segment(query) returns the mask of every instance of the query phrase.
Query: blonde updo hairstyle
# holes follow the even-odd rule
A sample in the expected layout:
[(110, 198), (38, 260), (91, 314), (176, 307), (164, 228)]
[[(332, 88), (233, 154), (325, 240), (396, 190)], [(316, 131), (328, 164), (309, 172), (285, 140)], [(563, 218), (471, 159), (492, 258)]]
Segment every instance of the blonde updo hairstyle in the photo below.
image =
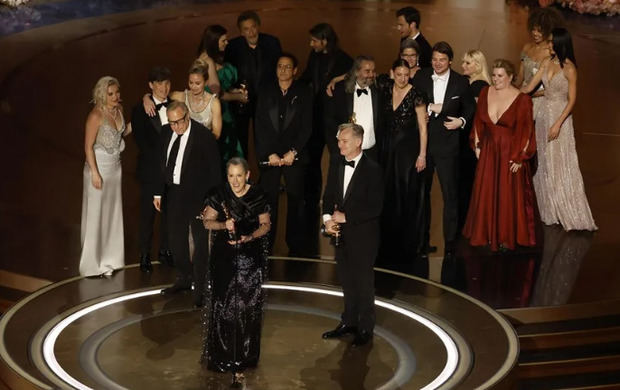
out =
[(92, 94), (92, 99), (91, 101), (95, 106), (102, 107), (106, 104), (108, 87), (115, 85), (120, 88), (120, 84), (117, 79), (111, 76), (104, 76), (99, 79), (93, 89)]
[(209, 80), (208, 72), (208, 68), (209, 68), (207, 63), (199, 59), (198, 59), (194, 61), (190, 67), (188, 74), (190, 75), (195, 74), (199, 74), (203, 76), (205, 82)]
[(476, 73), (471, 75), (470, 76), (470, 82), (477, 80), (483, 80), (489, 84), (492, 84), (490, 76), (486, 58), (482, 51), (475, 49), (467, 51), (463, 57), (463, 61), (470, 61), (476, 65)]

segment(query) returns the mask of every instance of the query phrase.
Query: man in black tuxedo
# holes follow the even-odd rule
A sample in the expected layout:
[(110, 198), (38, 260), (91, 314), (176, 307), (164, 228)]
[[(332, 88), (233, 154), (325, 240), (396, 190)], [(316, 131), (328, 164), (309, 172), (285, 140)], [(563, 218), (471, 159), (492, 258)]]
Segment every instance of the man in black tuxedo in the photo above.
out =
[(421, 18), (420, 13), (416, 8), (408, 6), (400, 9), (396, 12), (397, 22), (397, 29), (399, 30), (401, 38), (401, 42), (410, 39), (415, 41), (420, 47), (418, 61), (421, 68), (431, 67), (431, 59), (432, 51), (431, 46), (421, 32), (420, 27)]
[[(160, 177), (160, 147), (162, 140), (162, 127), (168, 124), (166, 113), (166, 108), (169, 102), (168, 97), (170, 90), (170, 71), (167, 67), (155, 66), (150, 71), (148, 77), (148, 84), (151, 91), (149, 97), (155, 104), (158, 116), (150, 117), (144, 109), (142, 100), (133, 108), (131, 121), (134, 137), (139, 150), (136, 173), (141, 189), (140, 200), (139, 239), (140, 261), (140, 269), (144, 272), (151, 272), (152, 268), (150, 255), (152, 243), (153, 228), (156, 214), (152, 202)], [(166, 214), (165, 209), (161, 211), (159, 249), (159, 261), (172, 266), (172, 256), (168, 246), (166, 226)]]
[(426, 205), (425, 215), (424, 238), (420, 250), (421, 256), (426, 256), (429, 250), (430, 212), (430, 193), (433, 175), (436, 168), (441, 188), (444, 205), (443, 214), (443, 230), (445, 245), (445, 259), (453, 258), (458, 236), (458, 188), (459, 134), (472, 119), (475, 111), (475, 101), (472, 95), (467, 78), (450, 69), (450, 65), (453, 57), (453, 50), (447, 42), (439, 42), (433, 46), (432, 61), (432, 68), (422, 69), (416, 73), (412, 84), (420, 91), (426, 94), (429, 102), (428, 143), (427, 162), (425, 172)]
[(354, 333), (353, 346), (362, 346), (371, 340), (375, 322), (374, 301), (374, 277), (373, 266), (378, 253), (380, 232), (379, 220), (383, 205), (384, 187), (381, 167), (362, 152), (363, 135), (364, 129), (358, 124), (345, 123), (338, 127), (338, 145), (342, 158), (331, 160), (327, 183), (323, 198), (323, 216), (326, 232), (334, 235), (338, 227), (342, 238), (340, 245), (336, 247), (335, 253), (338, 276), (343, 288), (344, 306), (340, 324), (333, 330), (324, 333), (322, 338), (334, 338)]
[[(158, 189), (154, 194), (153, 202), (156, 209), (161, 210), (161, 198), (163, 194), (168, 215), (168, 223), (169, 241), (178, 275), (177, 279), (173, 286), (162, 290), (162, 294), (169, 294), (190, 289), (194, 273), (201, 273), (196, 267), (204, 266), (204, 262), (194, 258), (193, 269), (189, 251), (189, 238), (190, 224), (200, 230), (202, 224), (194, 218), (201, 213), (204, 200), (210, 190), (220, 184), (222, 175), (219, 151), (216, 141), (211, 132), (203, 126), (189, 118), (188, 107), (182, 102), (173, 101), (167, 108), (168, 124), (162, 129), (164, 133), (160, 159), (161, 164), (160, 183)], [(206, 245), (203, 240), (195, 240), (196, 252), (205, 253), (199, 245)], [(203, 280), (194, 280), (199, 284)]]
[[(319, 212), (319, 204), (322, 188), (322, 178), (321, 165), (322, 157), (325, 146), (325, 132), (326, 124), (325, 117), (326, 87), (332, 78), (347, 73), (351, 68), (353, 59), (339, 47), (337, 35), (332, 26), (326, 23), (320, 23), (309, 29), (311, 51), (308, 57), (307, 65), (299, 81), (306, 83), (311, 87), (313, 96), (313, 121), (312, 134), (308, 142), (308, 154), (309, 158), (305, 174), (305, 197), (306, 217), (308, 224), (307, 234), (315, 237), (318, 230)], [(307, 251), (311, 254), (318, 254), (318, 240), (314, 239)]]
[(278, 81), (264, 87), (258, 97), (255, 128), (255, 146), (257, 157), (261, 165), (260, 185), (266, 192), (271, 208), (271, 220), (274, 221), (270, 232), (272, 245), (274, 241), (277, 223), (278, 201), (281, 177), (284, 176), (287, 195), (287, 206), (286, 240), (289, 250), (289, 255), (300, 255), (304, 250), (306, 240), (304, 214), (304, 169), (307, 162), (307, 143), (312, 130), (312, 97), (310, 89), (307, 85), (293, 80), (297, 70), (297, 60), (293, 55), (285, 53), (278, 59), (276, 72)]
[(248, 129), (250, 120), (255, 118), (256, 99), (261, 87), (275, 81), (274, 69), (282, 51), (279, 39), (271, 35), (259, 32), (260, 18), (254, 11), (244, 11), (237, 17), (237, 23), (241, 36), (231, 39), (225, 50), (225, 61), (235, 66), (238, 72), (238, 81), (248, 90), (248, 102), (244, 104), (236, 104), (232, 106), (235, 117), (237, 132), (245, 156), (248, 156)]
[(369, 56), (357, 56), (354, 61), (353, 65), (344, 82), (338, 83), (334, 89), (333, 96), (326, 106), (326, 142), (332, 159), (338, 159), (340, 155), (336, 137), (339, 124), (351, 122), (361, 125), (364, 130), (362, 148), (367, 156), (377, 162), (382, 138), (382, 121), (380, 116), (381, 106), (379, 93), (375, 85), (375, 63), (373, 58)]

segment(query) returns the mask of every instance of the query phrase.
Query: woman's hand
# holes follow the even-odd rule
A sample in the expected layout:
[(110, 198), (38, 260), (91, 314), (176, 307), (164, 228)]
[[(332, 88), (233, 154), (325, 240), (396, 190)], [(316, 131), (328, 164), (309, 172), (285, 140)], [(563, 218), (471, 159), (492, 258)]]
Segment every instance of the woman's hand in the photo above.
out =
[(523, 165), (520, 163), (516, 163), (511, 160), (509, 163), (510, 163), (510, 171), (513, 173), (517, 173), (521, 167)]
[(480, 152), (481, 152), (480, 148), (475, 148), (475, 155), (478, 160), (480, 159)]
[(155, 103), (151, 100), (150, 95), (151, 94), (145, 94), (143, 97), (143, 107), (148, 116), (153, 117), (156, 115), (155, 108)]
[(426, 167), (426, 157), (424, 156), (418, 156), (416, 160), (416, 169), (418, 173), (425, 169)]
[(443, 104), (438, 104), (432, 103), (434, 104), (429, 104), (429, 110), (434, 113), (438, 114), (441, 112)]
[(559, 135), (561, 126), (561, 123), (557, 122), (553, 124), (553, 126), (549, 129), (548, 136), (548, 140), (549, 142), (557, 139)]
[(230, 218), (225, 221), (225, 226), (228, 231), (232, 233), (234, 233), (235, 229), (234, 223), (235, 223), (234, 219)]
[(102, 184), (103, 184), (102, 178), (98, 172), (93, 172), (95, 173), (91, 173), (91, 180), (93, 187), (99, 190), (103, 189), (102, 188)]
[(231, 245), (236, 245), (243, 244), (249, 242), (253, 240), (253, 237), (250, 235), (242, 235), (239, 240), (235, 241), (233, 241), (231, 240), (227, 242)]

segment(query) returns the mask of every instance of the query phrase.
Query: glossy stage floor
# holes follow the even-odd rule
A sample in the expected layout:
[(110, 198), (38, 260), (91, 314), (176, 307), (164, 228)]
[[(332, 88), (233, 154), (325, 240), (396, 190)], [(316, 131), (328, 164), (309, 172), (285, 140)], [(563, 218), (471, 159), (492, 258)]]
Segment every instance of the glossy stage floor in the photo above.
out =
[[(92, 86), (99, 77), (108, 73), (120, 79), (126, 114), (146, 90), (146, 73), (153, 64), (167, 64), (173, 71), (173, 89), (182, 89), (202, 30), (207, 24), (220, 23), (236, 36), (235, 17), (243, 9), (257, 9), (263, 21), (262, 30), (279, 36), (285, 50), (293, 52), (304, 63), (308, 53), (308, 28), (321, 21), (335, 25), (344, 49), (352, 55), (367, 53), (376, 57), (378, 71), (386, 71), (397, 51), (398, 35), (394, 27), (394, 10), (411, 3), (360, 1), (104, 1), (37, 1), (17, 11), (0, 10), (0, 126), (2, 135), (0, 209), (0, 302), (4, 306), (22, 299), (1, 318), (1, 379), (10, 388), (90, 387), (95, 388), (218, 388), (226, 385), (228, 377), (209, 373), (199, 367), (200, 341), (199, 312), (192, 309), (190, 296), (163, 298), (156, 290), (172, 282), (173, 271), (159, 265), (149, 277), (130, 266), (107, 279), (75, 279), (79, 259), (83, 153), (83, 128)], [(571, 309), (594, 316), (619, 313), (612, 307), (620, 307), (620, 239), (618, 234), (620, 149), (619, 77), (612, 77), (620, 61), (619, 18), (581, 16), (566, 12), (579, 64), (579, 98), (574, 110), (577, 146), (588, 197), (599, 228), (598, 233), (566, 232), (557, 227), (541, 227), (540, 246), (532, 250), (496, 255), (461, 244), (457, 262), (443, 262), (441, 218), (433, 219), (431, 240), (440, 250), (428, 261), (407, 264), (407, 275), (377, 270), (378, 327), (372, 348), (350, 349), (347, 342), (321, 341), (319, 333), (335, 325), (341, 306), (329, 244), (321, 237), (315, 259), (272, 258), (260, 367), (248, 374), (249, 389), (475, 388), (510, 381), (518, 353), (515, 332), (505, 318), (514, 326), (545, 317), (546, 321), (566, 320)], [(470, 48), (481, 48), (489, 60), (503, 56), (517, 63), (520, 49), (527, 39), (527, 7), (513, 2), (464, 0), (429, 0), (414, 5), (422, 11), (422, 30), (430, 41), (447, 40), (455, 49), (454, 69), (460, 70), (460, 56)], [(123, 155), (126, 263), (137, 261), (137, 219), (138, 187), (134, 178), (137, 150), (131, 138)], [(433, 186), (433, 216), (442, 215), (440, 189)], [(279, 233), (274, 254), (287, 255), (287, 249)], [(593, 311), (582, 305), (599, 305), (604, 311)], [(503, 317), (489, 308), (502, 309)]]

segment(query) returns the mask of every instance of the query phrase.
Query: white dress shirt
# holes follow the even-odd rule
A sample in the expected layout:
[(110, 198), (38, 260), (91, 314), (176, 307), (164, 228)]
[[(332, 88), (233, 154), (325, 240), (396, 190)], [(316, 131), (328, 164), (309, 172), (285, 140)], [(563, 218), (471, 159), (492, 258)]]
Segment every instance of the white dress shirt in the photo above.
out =
[[(168, 124), (167, 113), (167, 109), (164, 105), (159, 109), (158, 113), (162, 126), (166, 125)], [(159, 104), (167, 102), (167, 98), (163, 101), (158, 100), (154, 95), (153, 99), (156, 105)]]
[[(180, 185), (181, 183), (181, 174), (183, 158), (184, 152), (190, 135), (191, 129), (191, 121), (189, 121), (188, 128), (183, 134), (181, 139), (173, 173), (173, 184)], [(168, 163), (168, 158), (170, 154), (171, 149), (174, 142), (178, 137), (178, 133), (174, 132), (173, 133), (168, 146), (167, 151), (166, 166)]]
[[(357, 156), (352, 159), (354, 160), (345, 160), (348, 161), (355, 161), (354, 167), (348, 166), (350, 165), (345, 165), (344, 169), (343, 188), (343, 197), (345, 195), (355, 170), (358, 166), (362, 156), (364, 152), (360, 152)], [(324, 223), (332, 219), (330, 214), (323, 214), (323, 221)]]
[[(356, 87), (353, 93), (353, 111), (355, 115), (355, 119), (356, 123), (362, 126), (364, 130), (362, 146), (362, 150), (366, 150), (372, 148), (376, 143), (374, 125), (373, 110), (371, 92), (370, 87), (362, 88), (356, 83)], [(363, 89), (367, 90), (367, 94), (362, 93), (358, 98), (357, 89)]]
[[(433, 81), (433, 85), (434, 103), (437, 104), (443, 104), (450, 74), (449, 68), (443, 75), (437, 75), (434, 71), (432, 77)], [(435, 114), (436, 117), (439, 114)]]

